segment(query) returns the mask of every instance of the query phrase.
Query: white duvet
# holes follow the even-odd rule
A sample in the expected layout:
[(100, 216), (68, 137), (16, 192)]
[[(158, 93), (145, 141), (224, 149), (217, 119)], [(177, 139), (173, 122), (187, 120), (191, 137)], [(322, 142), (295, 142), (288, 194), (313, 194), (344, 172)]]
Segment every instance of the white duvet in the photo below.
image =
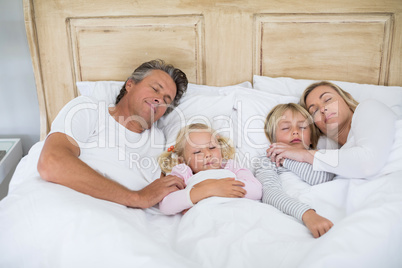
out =
[(142, 210), (129, 208), (82, 194), (65, 187), (43, 181), (35, 171), (41, 143), (34, 146), (28, 156), (24, 157), (13, 176), (9, 195), (0, 202), (0, 267), (50, 267), (175, 267), (309, 267), (402, 267), (402, 186), (401, 149), (402, 134), (401, 132), (385, 169), (391, 173), (371, 180), (336, 178), (334, 181), (310, 187), (293, 174), (287, 173), (281, 176), (284, 187), (289, 194), (313, 206), (317, 212), (334, 222), (333, 228), (321, 238), (314, 239), (306, 227), (299, 221), (282, 213), (271, 206), (247, 199), (210, 198), (202, 201), (188, 211), (185, 215), (166, 216), (158, 214), (155, 209)]

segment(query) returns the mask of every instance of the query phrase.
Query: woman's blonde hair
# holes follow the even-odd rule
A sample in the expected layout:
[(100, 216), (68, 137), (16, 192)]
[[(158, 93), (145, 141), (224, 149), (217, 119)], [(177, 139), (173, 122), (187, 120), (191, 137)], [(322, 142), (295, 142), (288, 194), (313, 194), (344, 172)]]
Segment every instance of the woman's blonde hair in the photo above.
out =
[(311, 92), (316, 88), (319, 86), (328, 86), (335, 90), (342, 98), (353, 112), (354, 112), (359, 103), (353, 98), (351, 94), (345, 91), (341, 88), (335, 84), (327, 81), (320, 81), (322, 82), (317, 82), (312, 84), (305, 89), (300, 99), (300, 104), (303, 108), (308, 109), (306, 103), (306, 99)]
[(220, 147), (223, 159), (228, 160), (234, 158), (235, 150), (231, 143), (229, 139), (221, 136), (213, 129), (208, 126), (204, 124), (199, 123), (195, 123), (186, 126), (181, 129), (178, 134), (176, 140), (174, 147), (174, 150), (169, 150), (165, 151), (159, 156), (158, 161), (159, 164), (163, 173), (167, 173), (171, 172), (172, 168), (177, 165), (184, 162), (184, 153), (185, 147), (189, 137), (189, 134), (193, 132), (203, 132), (207, 131), (211, 133), (216, 139)]
[(266, 136), (271, 143), (275, 143), (277, 140), (275, 135), (279, 122), (282, 118), (285, 112), (289, 110), (293, 112), (293, 114), (298, 113), (302, 114), (303, 117), (306, 118), (311, 134), (311, 146), (310, 144), (311, 149), (315, 149), (317, 145), (320, 134), (319, 130), (317, 128), (314, 123), (312, 116), (301, 106), (295, 103), (289, 103), (287, 104), (280, 104), (275, 106), (269, 113), (266, 118), (264, 127), (264, 131)]

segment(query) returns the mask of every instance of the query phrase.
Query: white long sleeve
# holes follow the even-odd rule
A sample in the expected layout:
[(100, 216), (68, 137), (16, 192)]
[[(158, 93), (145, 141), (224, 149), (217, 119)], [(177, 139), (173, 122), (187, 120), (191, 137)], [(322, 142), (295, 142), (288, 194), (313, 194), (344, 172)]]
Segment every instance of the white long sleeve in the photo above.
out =
[(394, 141), (396, 116), (385, 104), (374, 100), (366, 100), (358, 105), (355, 111), (352, 119), (351, 128), (346, 143), (340, 149), (334, 150), (319, 150), (314, 156), (313, 169), (317, 171), (326, 171), (350, 178), (368, 178), (377, 174), (386, 163)]

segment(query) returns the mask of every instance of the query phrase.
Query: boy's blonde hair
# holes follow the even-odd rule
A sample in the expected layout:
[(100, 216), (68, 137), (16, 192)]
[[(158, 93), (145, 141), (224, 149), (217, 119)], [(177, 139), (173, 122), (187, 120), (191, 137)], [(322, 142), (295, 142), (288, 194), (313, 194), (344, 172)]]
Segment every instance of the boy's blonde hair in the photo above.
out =
[(204, 124), (199, 123), (195, 123), (186, 126), (181, 129), (178, 134), (176, 140), (174, 147), (174, 151), (166, 151), (161, 154), (158, 159), (159, 164), (163, 173), (167, 173), (171, 172), (172, 168), (177, 165), (184, 162), (184, 152), (186, 144), (190, 133), (195, 132), (202, 132), (207, 131), (211, 133), (216, 139), (219, 145), (221, 150), (222, 158), (225, 160), (233, 159), (235, 153), (235, 149), (231, 144), (230, 140), (217, 134), (215, 130)]
[(266, 136), (271, 143), (276, 143), (276, 135), (275, 135), (279, 121), (287, 110), (293, 111), (293, 114), (298, 113), (302, 114), (304, 118), (306, 118), (308, 122), (311, 134), (311, 149), (315, 149), (317, 145), (320, 134), (319, 130), (317, 128), (314, 123), (312, 116), (301, 106), (295, 103), (290, 103), (286, 104), (280, 104), (275, 106), (269, 113), (266, 118), (264, 127), (264, 131)]

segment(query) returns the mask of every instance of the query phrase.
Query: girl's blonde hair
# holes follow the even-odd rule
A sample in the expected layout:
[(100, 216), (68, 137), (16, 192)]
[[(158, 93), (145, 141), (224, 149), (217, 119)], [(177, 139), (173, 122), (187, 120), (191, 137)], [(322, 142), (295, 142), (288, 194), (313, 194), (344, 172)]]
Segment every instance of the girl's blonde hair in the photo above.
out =
[(181, 129), (178, 134), (176, 140), (174, 147), (174, 150), (169, 150), (165, 151), (159, 156), (158, 161), (159, 164), (163, 173), (167, 173), (171, 172), (172, 168), (177, 165), (184, 162), (184, 152), (186, 144), (190, 133), (195, 132), (203, 132), (207, 131), (211, 133), (216, 139), (220, 147), (223, 159), (226, 160), (233, 159), (235, 153), (235, 149), (231, 144), (230, 140), (217, 134), (215, 130), (204, 124), (199, 123), (195, 123), (186, 126)]
[(279, 122), (286, 111), (289, 110), (293, 112), (293, 114), (298, 113), (302, 114), (304, 118), (308, 121), (308, 125), (311, 133), (311, 149), (315, 149), (317, 145), (320, 134), (319, 130), (317, 128), (314, 123), (312, 116), (301, 106), (297, 104), (293, 103), (286, 104), (280, 104), (275, 106), (269, 113), (266, 118), (264, 127), (264, 131), (266, 136), (271, 143), (276, 143), (276, 135), (275, 135)]
[(316, 87), (321, 86), (328, 86), (335, 90), (343, 99), (347, 104), (352, 111), (354, 112), (359, 103), (351, 96), (351, 94), (345, 91), (335, 84), (327, 81), (320, 81), (322, 82), (317, 82), (312, 84), (305, 89), (300, 99), (300, 104), (303, 108), (308, 109), (306, 103), (306, 99), (308, 96)]

